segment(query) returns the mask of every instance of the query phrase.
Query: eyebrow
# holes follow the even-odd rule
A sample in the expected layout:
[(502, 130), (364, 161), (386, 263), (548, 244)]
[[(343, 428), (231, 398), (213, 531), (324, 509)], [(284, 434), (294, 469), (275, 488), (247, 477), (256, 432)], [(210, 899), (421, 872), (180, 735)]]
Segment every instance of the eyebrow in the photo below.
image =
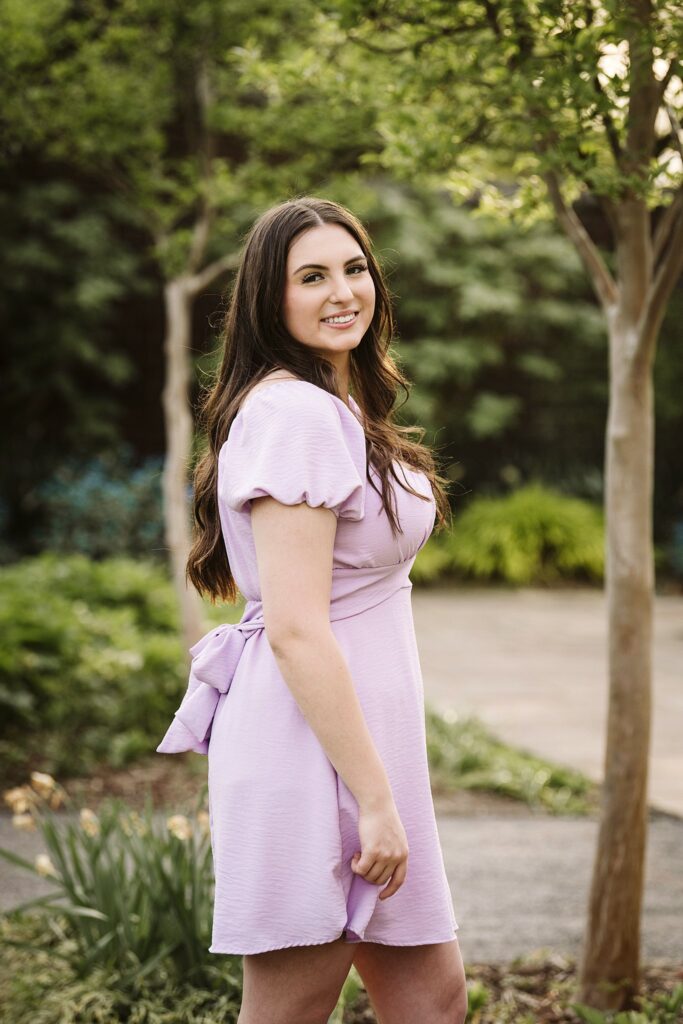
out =
[[(304, 264), (294, 271), (294, 275), (300, 272), (301, 270), (309, 268), (323, 270), (329, 270), (328, 266), (316, 264)], [(352, 263), (366, 258), (364, 254), (359, 255), (351, 258), (344, 263), (345, 267)]]

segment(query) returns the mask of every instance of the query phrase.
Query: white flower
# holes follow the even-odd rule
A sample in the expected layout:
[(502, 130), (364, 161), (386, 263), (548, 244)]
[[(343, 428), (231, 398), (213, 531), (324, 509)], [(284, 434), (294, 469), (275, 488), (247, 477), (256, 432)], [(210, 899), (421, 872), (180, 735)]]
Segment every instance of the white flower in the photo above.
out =
[(209, 813), (205, 810), (200, 810), (198, 813), (197, 818), (200, 830), (204, 835), (210, 834), (210, 820)]
[(62, 787), (57, 787), (50, 795), (48, 803), (51, 809), (57, 809), (64, 801), (64, 794), (65, 792)]
[(22, 830), (31, 831), (36, 829), (36, 824), (33, 815), (29, 813), (15, 813), (12, 818), (12, 825), (17, 828)]
[(35, 867), (38, 873), (39, 874), (46, 877), (49, 876), (58, 877), (58, 873), (49, 856), (44, 853), (36, 855), (34, 862)]
[(33, 771), (30, 775), (31, 782), (35, 790), (43, 797), (47, 798), (53, 791), (56, 787), (56, 781), (50, 774), (37, 771)]
[(192, 828), (190, 823), (184, 815), (171, 815), (167, 820), (167, 827), (171, 833), (179, 839), (184, 841), (192, 837)]
[(83, 830), (87, 834), (94, 837), (99, 835), (100, 829), (99, 820), (93, 811), (87, 807), (80, 810), (80, 823)]
[(27, 786), (21, 786), (8, 789), (3, 792), (4, 800), (11, 808), (16, 813), (23, 813), (28, 811), (36, 802), (36, 794)]

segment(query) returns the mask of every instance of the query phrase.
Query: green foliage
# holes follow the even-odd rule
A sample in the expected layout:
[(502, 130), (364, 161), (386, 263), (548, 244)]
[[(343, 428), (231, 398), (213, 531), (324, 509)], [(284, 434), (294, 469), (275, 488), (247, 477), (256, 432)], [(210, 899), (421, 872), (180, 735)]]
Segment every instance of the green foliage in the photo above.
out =
[(414, 384), (409, 402), (398, 410), (401, 422), (424, 424), (428, 439), (445, 458), (449, 477), (474, 489), (540, 477), (550, 485), (565, 486), (569, 480), (576, 495), (600, 499), (602, 486), (599, 469), (603, 456), (607, 393), (605, 328), (582, 267), (570, 243), (552, 226), (538, 225), (525, 231), (499, 219), (476, 217), (470, 209), (456, 206), (443, 192), (428, 193), (412, 186), (377, 180), (373, 197), (364, 196), (354, 204), (369, 224), (377, 252), (388, 274), (395, 301), (401, 340), (394, 353)]
[(637, 999), (641, 1007), (638, 1011), (606, 1012), (600, 1011), (581, 1003), (571, 1003), (570, 1007), (585, 1024), (679, 1024), (683, 1016), (683, 984), (678, 984), (671, 994), (658, 993), (651, 999)]
[(165, 278), (183, 273), (193, 261), (194, 227), (200, 208), (210, 209), (214, 232), (200, 261), (229, 253), (248, 221), (265, 205), (358, 171), (360, 153), (372, 143), (372, 111), (357, 88), (339, 89), (342, 67), (353, 81), (362, 81), (363, 55), (339, 47), (335, 27), (307, 0), (271, 0), (267, 7), (240, 0), (202, 0), (198, 3), (126, 0), (109, 8), (98, 0), (85, 0), (77, 18), (66, 3), (52, 10), (43, 4), (28, 13), (12, 0), (0, 0), (0, 18), (11, 11), (11, 34), (24, 45), (11, 47), (10, 77), (0, 81), (0, 98), (21, 92), (21, 110), (12, 105), (8, 130), (15, 154), (30, 146), (115, 188), (135, 213)]
[(594, 809), (597, 796), (595, 785), (583, 774), (573, 769), (553, 764), (522, 750), (515, 750), (496, 738), (477, 719), (467, 716), (441, 715), (428, 706), (426, 710), (427, 746), (431, 781), (435, 791), (450, 792), (462, 789), (476, 789), (500, 794), (526, 803), (531, 807), (540, 807), (554, 814), (585, 814)]
[[(664, 103), (669, 102), (680, 113), (680, 16), (675, 0), (639, 9), (616, 3), (602, 4), (599, 9), (579, 4), (559, 5), (552, 0), (526, 5), (508, 0), (493, 5), (447, 4), (434, 0), (421, 4), (418, 16), (407, 0), (388, 0), (379, 7), (374, 0), (331, 0), (325, 6), (328, 16), (380, 65), (392, 68), (392, 90), (378, 90), (375, 101), (383, 146), (372, 160), (405, 180), (431, 177), (458, 195), (479, 194), (481, 209), (525, 220), (549, 214), (549, 205), (544, 193), (543, 175), (558, 171), (566, 183), (569, 201), (585, 190), (617, 202), (627, 193), (641, 197), (652, 207), (682, 182), (680, 162), (674, 158), (677, 144), (666, 119)], [(635, 93), (655, 89), (669, 62), (673, 61), (670, 90), (656, 94), (663, 117), (653, 158), (629, 137), (628, 127), (635, 116), (642, 128), (656, 112), (629, 102)], [(521, 179), (523, 189), (507, 187)]]
[[(38, 1011), (31, 1024), (51, 1019), (40, 1015), (52, 1001), (41, 986), (40, 954), (47, 952), (69, 971), (72, 980), (61, 987), (60, 1021), (156, 1021), (181, 1022), (196, 1018), (181, 1015), (207, 1010), (225, 1020), (236, 1020), (242, 989), (242, 957), (210, 954), (214, 888), (209, 815), (204, 804), (205, 787), (192, 816), (170, 815), (163, 825), (154, 813), (148, 793), (143, 815), (128, 811), (122, 800), (104, 800), (97, 814), (83, 807), (77, 820), (56, 821), (52, 799), (58, 807), (66, 794), (49, 776), (41, 776), (42, 800), (30, 786), (22, 787), (32, 821), (39, 828), (45, 850), (33, 863), (0, 846), (0, 857), (52, 882), (53, 891), (15, 907), (5, 917), (0, 942), (7, 949), (31, 950), (33, 957), (33, 985), (25, 988), (25, 979), (15, 974), (11, 982), (0, 973), (0, 992), (5, 1006), (16, 1000), (15, 1022), (28, 1010)], [(362, 987), (359, 974), (351, 968), (329, 1024), (341, 1024), (345, 1007), (354, 1001)], [(36, 929), (26, 928), (25, 914), (30, 910)], [(174, 1002), (168, 1003), (169, 985), (176, 989)], [(34, 1004), (36, 986), (42, 998)]]
[(53, 168), (32, 168), (33, 178), (24, 166), (1, 169), (0, 216), (7, 243), (0, 253), (3, 294), (0, 304), (0, 331), (4, 340), (1, 370), (4, 387), (5, 436), (0, 459), (0, 491), (7, 506), (6, 547), (21, 549), (21, 540), (34, 524), (30, 498), (35, 485), (50, 476), (53, 468), (67, 453), (77, 451), (82, 460), (95, 450), (115, 448), (118, 435), (118, 404), (135, 375), (133, 360), (119, 337), (113, 337), (112, 316), (125, 295), (131, 302), (140, 296), (146, 283), (139, 278), (141, 259), (134, 242), (121, 237), (131, 224), (123, 203), (105, 192), (93, 196), (82, 183), (70, 180)]
[[(0, 919), (0, 939), (12, 939), (13, 945), (6, 944), (0, 963), (0, 1003), (12, 1024), (149, 1024), (235, 1024), (238, 1012), (234, 986), (228, 973), (222, 985), (217, 981), (212, 989), (199, 988), (167, 974), (162, 968), (140, 980), (132, 996), (118, 989), (116, 976), (97, 968), (85, 979), (76, 978), (60, 956), (64, 941), (45, 926), (40, 915), (18, 915), (14, 920)], [(570, 1019), (569, 991), (575, 983), (564, 970), (557, 981), (557, 954), (540, 962), (535, 957), (515, 958), (509, 966), (495, 965), (496, 987), (489, 984), (493, 971), (489, 964), (465, 964), (468, 975), (468, 1024), (538, 1024), (540, 1007), (550, 1005)], [(637, 1024), (674, 1024), (677, 1018), (657, 1007), (680, 998), (679, 987), (669, 995), (657, 994), (653, 1000), (645, 999)], [(356, 1024), (373, 1019), (367, 1012), (367, 997), (356, 1007), (352, 993), (345, 1001), (349, 1022)], [(346, 985), (356, 985), (353, 968)], [(608, 1015), (600, 1015), (601, 1024), (608, 1024)], [(536, 982), (532, 995), (528, 988)]]
[(475, 980), (468, 984), (468, 1014), (467, 1021), (470, 1021), (470, 1015), (482, 1010), (491, 1003), (491, 994), (486, 985), (479, 981)]
[[(515, 585), (550, 584), (565, 579), (601, 580), (604, 572), (604, 518), (602, 510), (582, 500), (566, 496), (547, 489), (538, 482), (499, 498), (477, 497), (454, 519), (451, 531), (429, 540), (412, 573), (413, 580), (428, 580), (431, 574), (452, 572), (464, 578), (499, 580)], [(434, 553), (428, 552), (431, 544), (437, 549)]]
[(19, 941), (26, 935), (39, 939), (42, 930), (43, 946), (40, 951), (15, 949), (5, 955), (6, 968), (0, 967), (0, 998), (13, 1024), (152, 1024), (236, 1024), (239, 1003), (232, 982), (228, 979), (213, 989), (197, 987), (188, 982), (171, 978), (160, 968), (153, 977), (144, 976), (129, 995), (119, 989), (117, 975), (102, 969), (96, 969), (85, 979), (78, 979), (59, 958), (60, 940), (47, 937), (40, 918), (34, 917), (12, 924), (10, 933)]
[(77, 821), (57, 822), (53, 809), (36, 801), (30, 812), (40, 831), (46, 851), (33, 864), (11, 851), (0, 847), (1, 858), (51, 880), (53, 891), (14, 908), (11, 917), (38, 906), (49, 919), (52, 932), (65, 941), (61, 953), (76, 977), (83, 979), (98, 969), (116, 976), (116, 986), (122, 994), (133, 995), (142, 979), (162, 965), (173, 980), (208, 988), (231, 981), (236, 995), (241, 986), (239, 958), (228, 957), (227, 974), (209, 952), (213, 901), (213, 876), (208, 812), (198, 803), (195, 816), (172, 815), (162, 824), (156, 819), (148, 796), (144, 814), (128, 813), (122, 800), (103, 801), (98, 814), (83, 808)]
[(166, 561), (166, 552), (162, 509), (161, 476), (163, 467), (161, 459), (149, 459), (143, 466), (135, 468), (132, 463), (132, 454), (129, 447), (122, 448), (114, 455), (108, 451), (84, 464), (74, 459), (62, 463), (52, 478), (38, 485), (31, 494), (30, 505), (40, 518), (40, 525), (35, 528), (34, 540), (41, 548), (61, 553), (79, 552), (93, 559), (117, 556), (141, 557)]
[(179, 640), (176, 601), (166, 572), (158, 565), (119, 558), (92, 564), (86, 557), (48, 554), (0, 570), (0, 627), (4, 639), (0, 661), (0, 760), (5, 776), (15, 777), (37, 761), (43, 770), (70, 775), (85, 773), (101, 762), (117, 768), (155, 748), (177, 706), (186, 676)]

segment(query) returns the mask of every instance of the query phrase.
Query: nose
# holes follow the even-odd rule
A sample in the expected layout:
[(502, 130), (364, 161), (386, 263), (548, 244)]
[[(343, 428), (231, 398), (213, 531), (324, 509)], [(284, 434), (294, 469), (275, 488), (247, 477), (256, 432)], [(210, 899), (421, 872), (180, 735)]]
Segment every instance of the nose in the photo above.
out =
[(330, 298), (330, 302), (339, 301), (348, 301), (354, 297), (354, 293), (351, 287), (347, 276), (343, 275), (340, 279), (335, 279), (333, 283)]

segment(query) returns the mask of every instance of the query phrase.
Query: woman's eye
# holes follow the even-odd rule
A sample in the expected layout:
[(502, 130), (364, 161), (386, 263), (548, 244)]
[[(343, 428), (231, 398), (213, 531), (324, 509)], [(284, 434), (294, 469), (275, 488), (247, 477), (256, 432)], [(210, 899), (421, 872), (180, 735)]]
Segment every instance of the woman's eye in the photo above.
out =
[[(305, 276), (302, 280), (303, 283), (308, 283), (313, 279), (321, 276), (319, 272), (316, 272)], [(354, 271), (359, 271), (363, 272), (368, 269), (367, 265), (355, 265), (347, 269), (349, 272)]]

